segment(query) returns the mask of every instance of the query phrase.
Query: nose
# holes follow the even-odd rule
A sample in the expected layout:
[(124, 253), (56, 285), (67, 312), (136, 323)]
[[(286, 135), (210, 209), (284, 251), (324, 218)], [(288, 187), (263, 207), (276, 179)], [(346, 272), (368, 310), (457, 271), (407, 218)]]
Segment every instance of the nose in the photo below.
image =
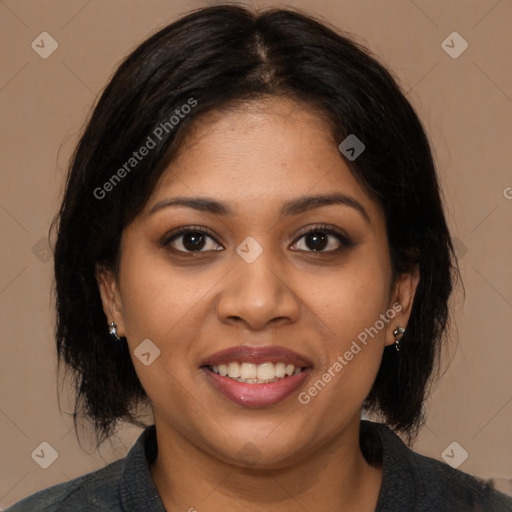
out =
[(273, 327), (280, 323), (292, 323), (298, 321), (300, 310), (300, 303), (291, 286), (286, 280), (286, 274), (280, 270), (265, 256), (268, 252), (264, 251), (254, 262), (248, 263), (235, 254), (235, 265), (224, 281), (224, 286), (217, 303), (217, 313), (220, 320), (225, 323), (236, 324), (244, 324), (252, 330), (260, 330), (269, 325)]

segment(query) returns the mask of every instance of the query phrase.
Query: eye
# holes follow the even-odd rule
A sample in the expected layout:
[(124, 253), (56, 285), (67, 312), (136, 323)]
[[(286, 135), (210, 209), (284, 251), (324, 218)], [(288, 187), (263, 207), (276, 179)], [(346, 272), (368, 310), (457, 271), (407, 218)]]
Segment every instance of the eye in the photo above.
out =
[(178, 252), (205, 252), (211, 250), (222, 250), (222, 248), (209, 233), (208, 231), (203, 228), (190, 227), (170, 234), (162, 241), (162, 246), (166, 247), (169, 246), (174, 250)]
[(305, 232), (292, 247), (296, 250), (310, 252), (335, 252), (339, 251), (345, 247), (349, 247), (353, 245), (352, 241), (346, 235), (327, 226), (316, 226), (316, 227)]

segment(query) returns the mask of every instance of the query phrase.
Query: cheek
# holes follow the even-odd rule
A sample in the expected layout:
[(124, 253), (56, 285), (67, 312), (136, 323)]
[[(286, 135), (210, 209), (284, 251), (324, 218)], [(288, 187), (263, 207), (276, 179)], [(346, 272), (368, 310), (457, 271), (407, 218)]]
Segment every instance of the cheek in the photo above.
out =
[[(124, 327), (134, 366), (140, 382), (154, 404), (158, 404), (162, 397), (170, 400), (180, 409), (186, 408), (184, 390), (180, 383), (185, 381), (191, 368), (182, 362), (191, 360), (189, 353), (195, 337), (199, 335), (201, 325), (196, 322), (192, 325), (189, 320), (205, 292), (202, 285), (191, 285), (190, 277), (185, 273), (172, 268), (160, 254), (155, 257), (155, 252), (145, 251), (136, 248), (125, 253), (120, 271)], [(143, 360), (140, 354), (150, 352), (149, 364)], [(143, 340), (150, 340), (152, 344), (142, 345)], [(145, 346), (144, 353), (139, 347)], [(160, 392), (165, 389), (165, 393)]]
[(376, 252), (362, 251), (353, 256), (346, 265), (334, 269), (324, 276), (306, 277), (297, 276), (297, 282), (302, 283), (303, 294), (307, 299), (307, 303), (317, 312), (321, 319), (335, 336), (346, 342), (348, 338), (356, 336), (366, 328), (372, 326), (378, 319), (380, 314), (385, 313), (388, 305), (390, 286), (390, 267), (387, 258), (380, 260)]
[(172, 267), (161, 251), (135, 250), (125, 255), (120, 272), (120, 279), (123, 284), (122, 292), (123, 316), (128, 340), (135, 342), (139, 339), (151, 337), (162, 342), (178, 327), (182, 320), (200, 303), (201, 299), (211, 287), (208, 280), (200, 280), (191, 270)]
[[(143, 387), (154, 401), (159, 399), (158, 390), (165, 389), (176, 403), (181, 403), (183, 396), (183, 389), (181, 383), (189, 382), (192, 374), (197, 371), (195, 364), (197, 360), (197, 347), (205, 336), (205, 326), (212, 318), (211, 294), (224, 273), (221, 268), (213, 268), (208, 271), (197, 269), (172, 266), (163, 252), (152, 248), (147, 248), (142, 244), (137, 248), (134, 243), (131, 251), (126, 251), (120, 269), (120, 281), (123, 285), (122, 290), (123, 318), (126, 335), (135, 368)], [(137, 359), (137, 350), (142, 341), (147, 339), (151, 340), (157, 348), (158, 357), (147, 367)]]
[[(317, 314), (325, 328), (324, 345), (324, 353), (318, 373), (320, 378), (325, 374), (330, 391), (326, 393), (322, 392), (323, 398), (317, 403), (332, 401), (341, 405), (345, 402), (362, 402), (371, 388), (381, 361), (387, 329), (391, 328), (390, 318), (385, 316), (389, 308), (390, 272), (389, 260), (375, 251), (361, 252), (351, 263), (333, 272), (330, 278), (316, 279), (317, 286), (310, 286), (309, 305)], [(386, 321), (381, 320), (383, 314)]]

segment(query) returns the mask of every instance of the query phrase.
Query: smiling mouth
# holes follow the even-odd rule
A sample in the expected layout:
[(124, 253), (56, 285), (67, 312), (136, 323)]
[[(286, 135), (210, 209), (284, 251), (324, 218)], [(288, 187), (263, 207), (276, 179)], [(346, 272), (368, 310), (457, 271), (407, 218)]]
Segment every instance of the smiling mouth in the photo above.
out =
[(220, 376), (229, 378), (239, 383), (252, 384), (265, 384), (277, 382), (299, 374), (306, 369), (290, 363), (280, 362), (272, 362), (268, 361), (260, 364), (233, 361), (226, 364), (212, 365), (205, 365), (204, 368)]

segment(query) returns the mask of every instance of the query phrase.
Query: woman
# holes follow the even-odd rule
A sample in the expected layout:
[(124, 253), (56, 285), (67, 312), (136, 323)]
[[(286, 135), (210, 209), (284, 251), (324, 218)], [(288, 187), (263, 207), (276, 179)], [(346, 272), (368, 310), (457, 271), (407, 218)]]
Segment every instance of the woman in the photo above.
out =
[[(109, 437), (120, 420), (137, 421), (137, 408), (149, 402), (154, 416), (126, 457), (100, 470), (39, 492), (9, 510), (250, 511), (512, 511), (512, 501), (483, 482), (410, 450), (394, 432), (412, 440), (421, 425), (427, 386), (434, 372), (448, 318), (447, 304), (457, 270), (428, 141), (415, 113), (389, 73), (367, 51), (313, 19), (289, 10), (273, 10), (257, 14), (242, 7), (219, 6), (199, 10), (173, 23), (142, 44), (123, 63), (100, 98), (74, 156), (60, 213), (55, 254), (57, 305), (57, 347), (60, 358), (73, 371), (77, 392), (76, 413), (92, 417), (99, 440)], [(382, 422), (361, 420), (362, 409)]]

